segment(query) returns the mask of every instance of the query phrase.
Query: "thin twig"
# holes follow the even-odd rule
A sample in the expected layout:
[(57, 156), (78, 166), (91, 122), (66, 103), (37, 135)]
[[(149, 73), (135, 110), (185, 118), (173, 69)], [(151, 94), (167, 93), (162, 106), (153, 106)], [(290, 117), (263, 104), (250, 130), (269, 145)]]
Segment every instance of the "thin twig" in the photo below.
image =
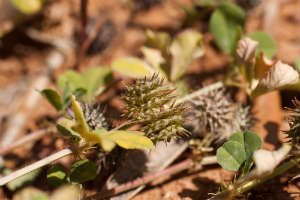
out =
[(81, 59), (81, 50), (83, 45), (87, 38), (87, 10), (88, 0), (81, 0), (80, 3), (80, 10), (81, 28), (81, 32), (79, 45), (79, 49), (77, 55), (77, 59), (74, 68), (76, 70), (78, 70)]
[(68, 149), (64, 149), (43, 159), (36, 162), (23, 168), (16, 171), (2, 178), (0, 178), (0, 186), (2, 186), (15, 179), (24, 175), (28, 173), (44, 166), (52, 162), (68, 155), (72, 154), (72, 152), (71, 150), (67, 148)]
[[(90, 198), (103, 198), (115, 195), (126, 191), (148, 183), (158, 178), (160, 178), (166, 176), (175, 174), (179, 172), (187, 169), (191, 167), (194, 163), (192, 159), (187, 159), (166, 169), (158, 172), (147, 175), (143, 176), (145, 177), (138, 178), (134, 180), (124, 184), (118, 186), (112, 189), (104, 191), (104, 192), (97, 194)], [(217, 161), (215, 156), (210, 156), (212, 157), (205, 157), (199, 164), (204, 165), (215, 164)]]
[(184, 97), (177, 100), (176, 103), (176, 104), (188, 101), (200, 95), (206, 94), (207, 93), (213, 90), (220, 89), (218, 88), (224, 87), (224, 83), (222, 82), (217, 82), (215, 83), (200, 89), (188, 95), (184, 96)]
[(18, 140), (14, 143), (10, 145), (4, 147), (0, 149), (0, 156), (1, 156), (10, 152), (16, 148), (21, 146), (27, 143), (35, 141), (41, 138), (47, 134), (51, 133), (53, 130), (52, 128), (48, 128), (48, 129), (39, 130), (29, 134), (30, 135), (25, 136)]

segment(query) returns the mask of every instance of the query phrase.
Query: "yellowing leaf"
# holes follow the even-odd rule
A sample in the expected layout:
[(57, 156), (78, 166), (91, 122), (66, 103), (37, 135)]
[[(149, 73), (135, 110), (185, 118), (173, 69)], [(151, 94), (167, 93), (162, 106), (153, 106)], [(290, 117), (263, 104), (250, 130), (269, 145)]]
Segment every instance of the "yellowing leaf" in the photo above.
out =
[(161, 67), (162, 64), (166, 63), (166, 62), (160, 51), (153, 48), (146, 47), (142, 47), (141, 50), (144, 55), (145, 59), (148, 61), (155, 70), (162, 73), (165, 77), (166, 79), (166, 75), (165, 73)]
[(174, 81), (181, 77), (188, 67), (189, 67), (193, 60), (203, 55), (204, 51), (202, 45), (202, 36), (200, 33), (193, 31), (187, 31), (185, 32), (180, 34), (173, 42), (170, 47), (170, 51), (172, 55), (172, 64), (171, 75), (171, 80)]
[(144, 62), (140, 59), (132, 57), (128, 57), (124, 58), (120, 58), (116, 60), (112, 63), (112, 69), (121, 74), (132, 78), (142, 78), (146, 76), (148, 76), (154, 73), (154, 71), (148, 64)]
[(41, 9), (42, 5), (42, 0), (12, 0), (13, 5), (19, 10), (25, 14), (33, 14), (37, 12)]
[(58, 124), (68, 129), (71, 129), (75, 124), (76, 123), (72, 120), (65, 118), (61, 118), (58, 120)]
[(102, 149), (108, 152), (112, 150), (116, 145), (111, 139), (108, 139), (104, 136), (109, 135), (109, 132), (104, 129), (99, 129), (94, 131), (91, 133), (95, 135), (95, 142), (96, 140), (99, 145), (100, 145)]
[(110, 152), (116, 145), (117, 144), (113, 142), (113, 141), (105, 139), (101, 139), (99, 144), (104, 151)]
[(84, 115), (81, 107), (79, 103), (79, 102), (76, 101), (74, 96), (71, 93), (70, 97), (72, 105), (72, 106), (74, 113), (76, 122), (74, 126), (71, 128), (73, 129), (77, 132), (81, 134), (82, 137), (88, 140), (91, 140), (87, 137), (89, 137), (90, 133), (89, 134), (90, 130), (88, 124), (86, 123)]
[(100, 136), (105, 142), (105, 140), (112, 141), (116, 143), (120, 146), (127, 149), (144, 148), (148, 148), (152, 149), (153, 148), (153, 144), (151, 140), (150, 139), (146, 137), (141, 135), (141, 132), (135, 131), (123, 131), (118, 130), (114, 131), (108, 132), (108, 134), (100, 134)]

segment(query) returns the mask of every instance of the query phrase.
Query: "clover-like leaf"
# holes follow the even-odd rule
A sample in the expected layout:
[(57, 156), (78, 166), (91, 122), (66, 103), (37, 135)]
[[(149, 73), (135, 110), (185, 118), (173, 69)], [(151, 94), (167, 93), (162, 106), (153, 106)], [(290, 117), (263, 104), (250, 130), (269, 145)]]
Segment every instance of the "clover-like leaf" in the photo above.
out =
[(124, 58), (120, 58), (115, 60), (112, 64), (112, 69), (121, 74), (132, 78), (142, 78), (146, 76), (152, 75), (154, 72), (154, 70), (146, 63), (140, 59), (132, 57), (126, 57)]
[(60, 164), (55, 164), (50, 168), (48, 169), (47, 174), (47, 180), (50, 184), (54, 186), (58, 186), (69, 182), (69, 180), (68, 173), (66, 168)]
[(234, 141), (226, 141), (217, 151), (217, 160), (220, 165), (225, 169), (233, 171), (238, 171), (241, 166), (246, 159), (246, 153), (243, 146), (240, 142)]
[(95, 163), (87, 159), (81, 159), (81, 160), (74, 162), (71, 167), (71, 172), (70, 177), (71, 181), (81, 183), (86, 182), (95, 178), (97, 174), (97, 167)]
[(203, 55), (204, 53), (203, 47), (202, 44), (202, 36), (200, 33), (193, 31), (187, 31), (178, 35), (172, 43), (170, 47), (170, 51), (172, 56), (172, 67), (170, 77), (171, 80), (174, 81), (180, 78), (184, 73), (188, 67), (189, 67), (193, 60)]
[(255, 151), (259, 149), (260, 149), (262, 141), (258, 135), (252, 132), (247, 131), (243, 132), (239, 132), (234, 134), (229, 137), (229, 141), (235, 141), (241, 143), (246, 153), (246, 159), (250, 158)]
[(256, 54), (258, 55), (261, 53), (259, 52), (264, 52), (265, 55), (269, 58), (273, 57), (275, 55), (276, 51), (276, 44), (275, 42), (270, 35), (265, 32), (261, 31), (256, 31), (258, 32), (255, 32), (248, 34), (248, 37), (258, 42), (259, 44), (258, 43)]
[(57, 111), (60, 111), (63, 107), (61, 96), (54, 90), (50, 89), (45, 89), (40, 92), (49, 102)]

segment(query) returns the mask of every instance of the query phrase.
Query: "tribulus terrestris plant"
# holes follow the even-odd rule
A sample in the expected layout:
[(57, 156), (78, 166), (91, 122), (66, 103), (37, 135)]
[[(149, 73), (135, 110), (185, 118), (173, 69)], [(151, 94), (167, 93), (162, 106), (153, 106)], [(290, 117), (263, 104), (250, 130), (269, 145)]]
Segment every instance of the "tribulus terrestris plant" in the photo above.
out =
[(188, 131), (183, 128), (182, 126), (184, 122), (183, 114), (186, 109), (182, 103), (176, 104), (175, 99), (176, 99), (175, 90), (169, 84), (165, 83), (163, 78), (160, 78), (158, 74), (153, 74), (151, 77), (137, 80), (134, 86), (126, 86), (125, 100), (127, 104), (126, 111), (127, 109), (126, 117), (136, 123), (142, 124), (142, 128), (140, 130), (155, 143), (159, 141), (169, 141), (173, 138), (181, 137), (188, 134)]
[(235, 105), (223, 87), (222, 89), (213, 90), (203, 95), (195, 97), (189, 101), (191, 108), (189, 113), (187, 113), (187, 118), (189, 119), (185, 125), (190, 128), (193, 133), (197, 136), (202, 136), (205, 134), (212, 134), (214, 138), (218, 138), (219, 141), (228, 138), (231, 134), (236, 132), (249, 130), (253, 126), (254, 120), (250, 111), (250, 108), (239, 103)]
[(300, 101), (296, 99), (295, 99), (292, 101), (295, 107), (293, 108), (288, 108), (288, 110), (290, 113), (289, 118), (288, 116), (288, 121), (290, 128), (290, 130), (286, 132), (288, 138), (293, 147), (293, 154), (299, 156), (300, 156), (300, 116)]

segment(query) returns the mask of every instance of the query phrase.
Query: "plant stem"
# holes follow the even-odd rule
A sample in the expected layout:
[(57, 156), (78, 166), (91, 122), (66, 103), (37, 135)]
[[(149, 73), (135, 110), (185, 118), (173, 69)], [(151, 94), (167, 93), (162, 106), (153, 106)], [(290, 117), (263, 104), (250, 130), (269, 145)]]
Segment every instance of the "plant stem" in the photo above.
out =
[(215, 83), (200, 89), (188, 95), (184, 96), (184, 97), (177, 100), (176, 103), (177, 104), (185, 102), (190, 100), (200, 95), (206, 94), (207, 93), (213, 90), (220, 89), (218, 88), (224, 87), (224, 83), (222, 82), (217, 82)]
[(35, 141), (41, 138), (47, 134), (51, 133), (54, 130), (51, 128), (47, 129), (39, 130), (38, 131), (28, 134), (30, 135), (25, 136), (18, 140), (14, 143), (11, 145), (4, 147), (0, 149), (0, 156), (1, 156), (10, 152), (16, 148), (21, 146), (27, 143)]
[(296, 166), (299, 161), (293, 159), (289, 161), (276, 168), (271, 174), (263, 176), (263, 177), (255, 179), (255, 180), (248, 182), (236, 189), (235, 195), (238, 195), (250, 190), (255, 187), (277, 176), (282, 174), (292, 168)]
[[(115, 195), (126, 191), (148, 183), (158, 178), (166, 176), (175, 174), (179, 172), (187, 169), (191, 167), (194, 163), (192, 159), (187, 159), (166, 169), (158, 172), (147, 175), (143, 176), (145, 177), (138, 178), (134, 180), (118, 186), (109, 190), (107, 190), (98, 194), (93, 196), (92, 198), (103, 198)], [(216, 156), (211, 156), (209, 157), (204, 157), (200, 163), (202, 165), (206, 165), (213, 164), (217, 163)]]
[(0, 186), (2, 186), (15, 179), (24, 175), (28, 173), (44, 166), (52, 162), (68, 155), (72, 154), (72, 152), (71, 150), (67, 148), (68, 149), (64, 149), (43, 159), (36, 162), (23, 168), (16, 171), (2, 178), (0, 178)]

